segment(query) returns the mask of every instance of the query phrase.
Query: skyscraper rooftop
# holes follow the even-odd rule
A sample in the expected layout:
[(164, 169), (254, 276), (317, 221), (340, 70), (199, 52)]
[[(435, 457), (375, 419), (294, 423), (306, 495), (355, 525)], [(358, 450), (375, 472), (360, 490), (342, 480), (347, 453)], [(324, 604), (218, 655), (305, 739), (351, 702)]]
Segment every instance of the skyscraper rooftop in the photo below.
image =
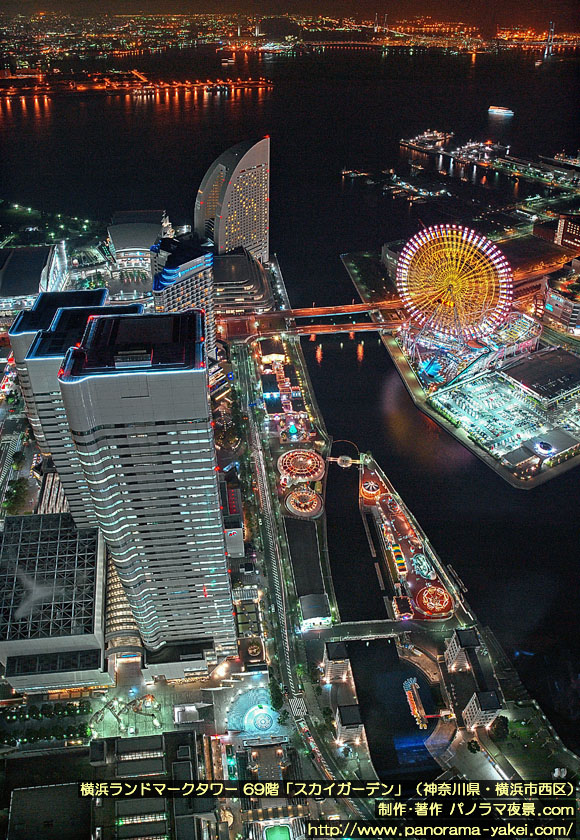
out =
[(121, 306), (117, 306), (112, 310), (110, 306), (82, 306), (71, 308), (64, 308), (56, 312), (49, 329), (40, 331), (32, 343), (27, 357), (44, 357), (63, 356), (70, 347), (77, 343), (84, 333), (89, 318), (101, 315), (109, 316), (114, 312), (115, 316), (140, 314), (143, 310), (143, 304), (128, 304)]
[(10, 336), (22, 333), (30, 333), (49, 328), (56, 313), (60, 309), (66, 307), (79, 307), (100, 306), (104, 305), (108, 297), (106, 288), (81, 291), (45, 292), (40, 294), (31, 309), (20, 312), (14, 321), (9, 331)]
[[(155, 246), (156, 251), (164, 251), (169, 253), (163, 267), (169, 270), (176, 269), (194, 260), (208, 256), (211, 257), (211, 252), (209, 244), (204, 247), (200, 239), (194, 234), (189, 233), (177, 238), (162, 238)], [(157, 276), (154, 279), (153, 289), (155, 290), (155, 283)]]
[(100, 623), (103, 606), (103, 568), (99, 568), (98, 553), (98, 532), (96, 528), (77, 530), (69, 513), (6, 517), (4, 530), (0, 544), (0, 646), (3, 650), (9, 642), (89, 635), (95, 633), (95, 622)]
[(71, 349), (65, 360), (61, 380), (118, 371), (150, 371), (154, 369), (197, 369), (205, 366), (203, 348), (204, 334), (202, 312), (198, 310), (190, 310), (180, 313), (142, 315), (138, 318), (126, 315), (102, 316), (90, 319), (80, 347)]

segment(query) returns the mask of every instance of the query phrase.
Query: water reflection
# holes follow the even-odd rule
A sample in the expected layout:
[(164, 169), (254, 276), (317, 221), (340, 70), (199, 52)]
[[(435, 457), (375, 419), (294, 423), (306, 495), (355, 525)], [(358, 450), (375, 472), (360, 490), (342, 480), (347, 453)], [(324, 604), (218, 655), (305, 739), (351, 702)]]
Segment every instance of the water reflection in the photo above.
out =
[(410, 398), (398, 374), (393, 369), (383, 380), (380, 396), (381, 413), (387, 438), (394, 442), (400, 455), (415, 459), (420, 466), (449, 474), (461, 471), (472, 463), (474, 457), (463, 447), (453, 443), (436, 422), (418, 410), (414, 412), (409, 409)]

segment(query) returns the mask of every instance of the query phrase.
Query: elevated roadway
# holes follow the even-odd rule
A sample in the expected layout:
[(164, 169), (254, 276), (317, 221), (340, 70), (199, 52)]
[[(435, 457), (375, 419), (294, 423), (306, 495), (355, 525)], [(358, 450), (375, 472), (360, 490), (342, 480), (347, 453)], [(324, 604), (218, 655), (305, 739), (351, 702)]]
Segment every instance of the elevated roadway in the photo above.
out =
[(357, 303), (345, 304), (322, 307), (312, 307), (281, 310), (276, 314), (280, 317), (291, 318), (300, 318), (321, 317), (337, 315), (346, 315), (364, 312), (365, 313), (376, 311), (388, 310), (392, 311), (402, 308), (402, 301), (398, 298), (374, 303)]
[[(394, 321), (343, 323), (345, 324), (328, 324), (300, 325), (293, 327), (284, 328), (284, 331), (295, 335), (330, 334), (342, 333), (375, 331), (380, 330), (391, 330), (401, 326), (402, 320), (394, 320)], [(266, 337), (270, 335), (278, 334), (279, 330), (272, 333), (265, 332), (261, 332), (258, 337)]]
[(294, 335), (309, 335), (363, 332), (397, 329), (404, 322), (400, 319), (387, 321), (370, 321), (350, 323), (330, 324), (295, 325), (279, 325), (261, 328), (253, 326), (240, 319), (241, 322), (235, 323), (230, 322), (226, 324), (218, 323), (218, 338), (231, 341), (246, 341), (277, 336), (282, 332)]
[(296, 320), (341, 317), (352, 315), (388, 312), (395, 316), (403, 306), (399, 298), (375, 303), (354, 303), (335, 306), (287, 309), (261, 314), (253, 313), (243, 316), (222, 316), (216, 319), (218, 336), (225, 340), (246, 340), (250, 338), (267, 337), (277, 335), (282, 331), (300, 335), (309, 334), (372, 331), (382, 329), (390, 329), (400, 326), (402, 319), (398, 317), (388, 321), (367, 321), (332, 324), (326, 323), (296, 324)]

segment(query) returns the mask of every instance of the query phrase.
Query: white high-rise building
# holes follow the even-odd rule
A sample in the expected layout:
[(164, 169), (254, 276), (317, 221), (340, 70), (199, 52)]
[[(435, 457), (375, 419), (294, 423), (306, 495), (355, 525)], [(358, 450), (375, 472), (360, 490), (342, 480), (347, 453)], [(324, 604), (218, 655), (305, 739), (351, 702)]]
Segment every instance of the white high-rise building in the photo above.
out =
[(39, 295), (31, 309), (24, 310), (19, 313), (12, 324), (8, 333), (20, 385), (25, 405), (25, 410), (37, 443), (43, 452), (48, 452), (42, 431), (34, 394), (31, 387), (26, 361), (26, 356), (35, 337), (40, 330), (49, 328), (57, 311), (64, 306), (77, 307), (104, 305), (108, 294), (105, 288), (87, 291), (53, 292), (44, 292)]
[(236, 637), (217, 478), (217, 469), (205, 361), (202, 313), (194, 310), (177, 314), (98, 317), (90, 321), (81, 346), (68, 350), (59, 380), (70, 429), (93, 502), (95, 512), (142, 637), (149, 650), (193, 642), (197, 647), (197, 669), (201, 654), (208, 665), (236, 651)]
[[(27, 370), (28, 380), (33, 397), (45, 451), (51, 455), (71, 513), (77, 528), (93, 527), (97, 524), (91, 496), (79, 460), (77, 451), (72, 439), (58, 381), (59, 372), (68, 349), (81, 341), (89, 319), (100, 315), (109, 314), (111, 310), (109, 306), (63, 307), (56, 312), (49, 329), (39, 331), (33, 340), (24, 362)], [(136, 315), (143, 311), (142, 304), (129, 304), (113, 309), (116, 314)]]
[(268, 136), (255, 143), (251, 141), (238, 144), (222, 154), (209, 169), (203, 179), (196, 198), (194, 214), (194, 225), (196, 233), (202, 238), (209, 237), (215, 245), (216, 253), (223, 254), (240, 247), (246, 248), (255, 258), (264, 263), (269, 261), (269, 194), (270, 140)]
[(479, 727), (489, 727), (500, 713), (502, 705), (497, 691), (493, 690), (482, 691), (476, 690), (462, 712), (463, 723), (467, 729), (474, 730)]

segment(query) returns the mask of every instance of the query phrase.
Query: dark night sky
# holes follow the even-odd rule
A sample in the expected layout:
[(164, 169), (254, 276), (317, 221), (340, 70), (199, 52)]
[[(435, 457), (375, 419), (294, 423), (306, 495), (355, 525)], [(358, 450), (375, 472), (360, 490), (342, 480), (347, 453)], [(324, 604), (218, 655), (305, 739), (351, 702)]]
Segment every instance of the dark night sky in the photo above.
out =
[(371, 16), (377, 11), (380, 17), (387, 13), (391, 21), (419, 14), (431, 14), (439, 19), (459, 19), (488, 28), (493, 16), (499, 24), (526, 24), (545, 27), (549, 19), (556, 20), (556, 29), (571, 28), (580, 29), (580, 3), (576, 0), (489, 0), (373, 0), (5, 0), (1, 4), (6, 12), (63, 11), (74, 14), (151, 12), (156, 13), (211, 12), (215, 11), (266, 14), (294, 13)]

